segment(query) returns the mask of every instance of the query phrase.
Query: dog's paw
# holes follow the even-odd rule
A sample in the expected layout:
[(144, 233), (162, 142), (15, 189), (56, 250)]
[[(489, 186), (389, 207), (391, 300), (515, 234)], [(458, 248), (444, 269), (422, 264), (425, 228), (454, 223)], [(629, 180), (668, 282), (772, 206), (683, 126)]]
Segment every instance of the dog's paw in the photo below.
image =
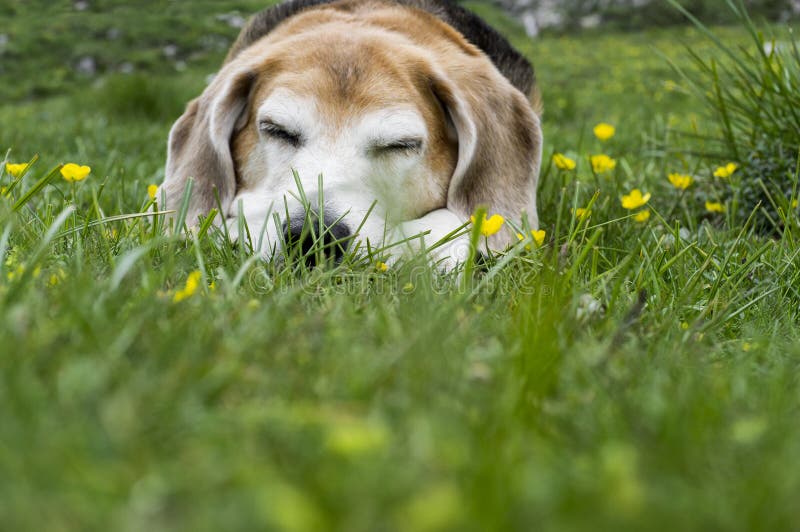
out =
[(391, 248), (392, 255), (390, 261), (395, 262), (401, 258), (422, 253), (426, 253), (431, 263), (444, 272), (450, 272), (458, 268), (465, 263), (469, 256), (469, 235), (466, 229), (459, 232), (459, 228), (464, 227), (464, 221), (454, 213), (446, 209), (440, 209), (417, 219), (401, 223), (394, 230), (392, 236), (394, 242), (403, 242), (403, 244)]

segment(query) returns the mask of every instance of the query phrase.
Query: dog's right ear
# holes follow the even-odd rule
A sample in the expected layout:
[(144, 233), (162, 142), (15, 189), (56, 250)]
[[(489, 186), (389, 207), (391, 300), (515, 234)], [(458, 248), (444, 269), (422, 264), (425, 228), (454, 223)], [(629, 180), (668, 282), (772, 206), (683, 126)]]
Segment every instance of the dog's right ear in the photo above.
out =
[(174, 123), (169, 136), (165, 179), (159, 190), (157, 199), (166, 198), (162, 209), (179, 210), (188, 179), (194, 180), (185, 222), (191, 227), (196, 224), (199, 216), (203, 216), (216, 206), (215, 191), (219, 195), (222, 211), (227, 211), (235, 195), (236, 187), (236, 177), (230, 144), (233, 135), (246, 115), (250, 92), (256, 77), (256, 69), (236, 61), (226, 65), (205, 90), (201, 96), (189, 103), (184, 114)]

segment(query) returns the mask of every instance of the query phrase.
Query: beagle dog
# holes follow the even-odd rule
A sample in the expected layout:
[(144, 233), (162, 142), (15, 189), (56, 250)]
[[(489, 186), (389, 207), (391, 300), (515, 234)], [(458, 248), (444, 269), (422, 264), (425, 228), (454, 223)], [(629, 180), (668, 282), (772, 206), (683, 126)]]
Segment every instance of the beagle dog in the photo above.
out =
[[(323, 233), (340, 247), (358, 241), (374, 248), (402, 240), (427, 248), (466, 223), (479, 205), (518, 224), (525, 217), (530, 228), (537, 229), (536, 190), (541, 158), (540, 100), (531, 64), (483, 20), (449, 0), (289, 0), (255, 15), (242, 30), (217, 75), (198, 98), (190, 102), (170, 131), (165, 177), (159, 193), (169, 210), (180, 207), (188, 179), (194, 180), (187, 218), (190, 226), (219, 205), (231, 229), (242, 212), (253, 242), (267, 258), (301, 235), (305, 223), (324, 228)], [(466, 260), (468, 249), (466, 235), (434, 250), (434, 258), (448, 268)], [(499, 251), (517, 240), (508, 226), (488, 239), (488, 248)]]

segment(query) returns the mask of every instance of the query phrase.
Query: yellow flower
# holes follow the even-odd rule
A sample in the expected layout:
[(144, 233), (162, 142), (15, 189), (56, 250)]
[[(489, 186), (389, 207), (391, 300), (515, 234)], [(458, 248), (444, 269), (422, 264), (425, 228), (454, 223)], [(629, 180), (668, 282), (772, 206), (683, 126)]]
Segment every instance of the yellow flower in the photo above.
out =
[(605, 123), (600, 123), (594, 127), (593, 131), (595, 135), (599, 140), (604, 141), (608, 140), (615, 135), (615, 127), (609, 124)]
[(576, 167), (576, 161), (560, 153), (555, 153), (552, 158), (552, 160), (556, 167), (561, 170), (574, 170)]
[[(538, 248), (543, 245), (546, 237), (546, 230), (532, 230), (530, 233)], [(520, 233), (517, 233), (517, 238), (521, 241), (525, 239), (524, 235)], [(530, 246), (526, 246), (526, 249), (530, 249)]]
[(15, 178), (19, 178), (28, 167), (29, 165), (26, 163), (14, 164), (10, 163), (6, 163), (6, 171)]
[(4, 197), (8, 195), (8, 187), (0, 187), (0, 196), (2, 196)]
[(617, 161), (608, 156), (603, 154), (598, 155), (593, 155), (590, 159), (593, 170), (595, 173), (600, 174), (613, 170), (616, 167)]
[(651, 197), (650, 193), (643, 194), (639, 189), (633, 189), (628, 195), (624, 195), (621, 199), (622, 207), (628, 210), (635, 210), (645, 205)]
[(184, 288), (176, 292), (173, 297), (173, 302), (177, 303), (186, 299), (195, 294), (199, 286), (202, 275), (200, 271), (193, 271), (188, 276)]
[(338, 423), (330, 429), (327, 438), (326, 445), (330, 450), (342, 455), (348, 455), (357, 456), (374, 452), (384, 448), (389, 440), (389, 433), (383, 426), (356, 420), (349, 420)]
[(376, 270), (380, 272), (386, 272), (389, 268), (389, 267), (386, 263), (378, 261), (375, 265)]
[(717, 213), (724, 213), (726, 209), (724, 205), (720, 202), (716, 202), (706, 201), (705, 203), (705, 207), (708, 212)]
[(59, 268), (56, 272), (52, 273), (51, 274), (48, 279), (48, 285), (52, 287), (57, 285), (66, 278), (66, 273), (63, 269)]
[(646, 209), (641, 211), (634, 216), (634, 220), (637, 222), (642, 223), (646, 222), (650, 217), (651, 213), (649, 209)]
[(76, 182), (81, 181), (87, 177), (91, 171), (90, 166), (81, 166), (74, 163), (68, 163), (63, 166), (60, 171), (63, 178), (69, 182)]
[(24, 265), (19, 265), (14, 268), (9, 270), (6, 275), (8, 280), (12, 281), (20, 277), (24, 274), (25, 270)]
[(693, 176), (674, 173), (668, 175), (668, 178), (671, 184), (677, 189), (682, 190), (686, 190), (693, 182)]
[(150, 199), (153, 200), (157, 197), (156, 196), (158, 189), (158, 185), (152, 184), (147, 187), (147, 192)]
[(791, 208), (793, 209), (797, 209), (798, 205), (798, 200), (796, 199), (791, 201)]
[(591, 215), (591, 210), (584, 208), (577, 208), (574, 212), (575, 216), (580, 220), (583, 220)]
[(738, 165), (731, 162), (724, 166), (719, 167), (714, 171), (714, 176), (720, 178), (728, 178), (738, 169)]
[[(484, 217), (481, 226), (481, 233), (485, 236), (491, 236), (498, 232), (505, 222), (504, 218), (500, 214), (495, 214), (487, 219), (484, 214)], [(474, 225), (476, 223), (476, 219), (474, 215), (469, 218)]]

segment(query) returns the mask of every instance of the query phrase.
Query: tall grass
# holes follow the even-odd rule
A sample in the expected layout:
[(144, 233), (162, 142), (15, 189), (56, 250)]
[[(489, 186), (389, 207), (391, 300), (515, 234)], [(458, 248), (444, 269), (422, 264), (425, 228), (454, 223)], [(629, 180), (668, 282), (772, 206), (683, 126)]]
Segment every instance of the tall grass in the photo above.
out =
[(742, 222), (757, 208), (756, 227), (762, 232), (772, 233), (781, 231), (793, 212), (797, 212), (798, 154), (800, 150), (800, 51), (796, 37), (790, 27), (760, 28), (753, 22), (742, 0), (725, 0), (726, 6), (746, 29), (750, 39), (749, 45), (736, 47), (727, 45), (715, 35), (713, 31), (674, 0), (669, 1), (694, 23), (716, 46), (719, 53), (711, 57), (702, 57), (688, 49), (694, 60), (695, 69), (676, 68), (693, 90), (705, 103), (718, 137), (720, 162), (731, 160), (739, 162), (742, 167), (727, 181), (721, 181), (718, 186), (727, 191), (734, 217)]

